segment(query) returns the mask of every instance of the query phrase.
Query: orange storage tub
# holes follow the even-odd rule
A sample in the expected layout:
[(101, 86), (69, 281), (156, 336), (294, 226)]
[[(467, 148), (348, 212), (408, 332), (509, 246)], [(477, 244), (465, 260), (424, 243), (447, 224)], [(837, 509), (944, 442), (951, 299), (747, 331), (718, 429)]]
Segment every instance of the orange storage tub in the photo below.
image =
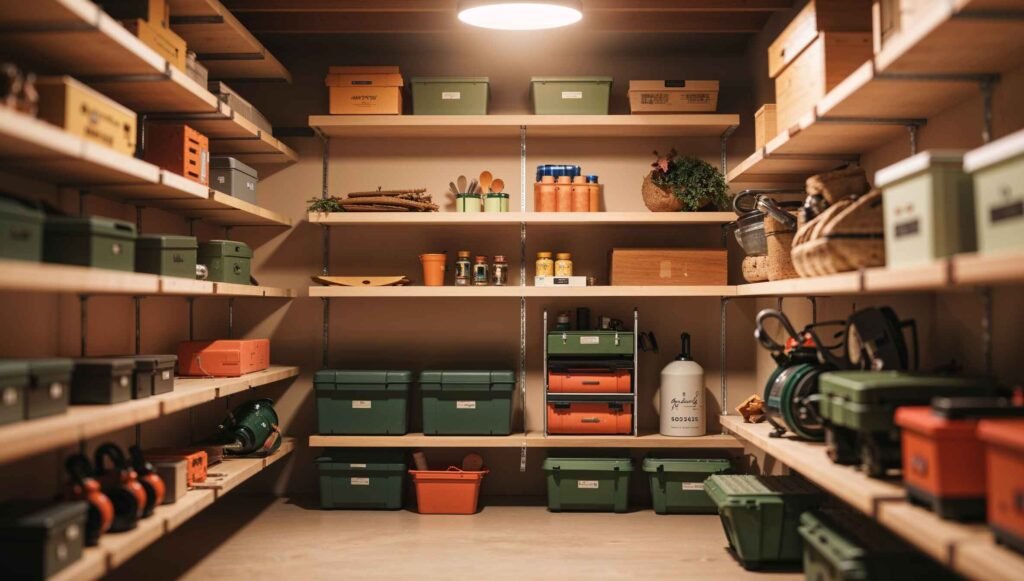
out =
[(547, 426), (549, 434), (570, 434), (581, 435), (586, 434), (623, 435), (632, 433), (632, 403), (620, 402), (552, 402), (548, 401)]
[(417, 511), (421, 514), (451, 514), (468, 515), (475, 514), (478, 509), (479, 492), (483, 477), (489, 472), (488, 470), (474, 471), (465, 471), (452, 467), (446, 471), (428, 470), (410, 470), (416, 490), (417, 502)]
[(238, 377), (245, 374), (268, 369), (270, 362), (270, 352), (269, 339), (249, 339), (247, 340), (225, 340), (181, 342), (178, 349), (178, 375), (186, 376), (217, 377)]
[(978, 430), (978, 435), (986, 446), (987, 484), (987, 515), (989, 524), (998, 541), (1024, 554), (1024, 419), (981, 420)]
[(592, 370), (594, 371), (581, 370), (565, 372), (550, 371), (548, 385), (550, 393), (631, 393), (631, 372), (626, 370), (608, 371)]

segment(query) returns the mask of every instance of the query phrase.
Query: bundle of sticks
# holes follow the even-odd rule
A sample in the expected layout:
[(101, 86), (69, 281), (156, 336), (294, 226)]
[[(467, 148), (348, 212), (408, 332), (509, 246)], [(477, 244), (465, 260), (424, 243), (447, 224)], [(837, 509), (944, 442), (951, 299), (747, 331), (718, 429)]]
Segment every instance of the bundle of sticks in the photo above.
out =
[(349, 193), (346, 199), (339, 202), (345, 211), (354, 212), (437, 212), (440, 208), (432, 202), (432, 197), (424, 187), (420, 189), (390, 190), (380, 190), (369, 192), (359, 192)]

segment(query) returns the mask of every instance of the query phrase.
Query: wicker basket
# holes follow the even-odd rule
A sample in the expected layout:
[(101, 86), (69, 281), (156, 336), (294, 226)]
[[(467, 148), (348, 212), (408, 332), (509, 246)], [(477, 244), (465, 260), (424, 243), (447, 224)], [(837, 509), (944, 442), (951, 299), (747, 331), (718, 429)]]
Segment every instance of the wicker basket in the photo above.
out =
[(852, 166), (813, 176), (806, 180), (806, 190), (809, 195), (822, 195), (828, 203), (835, 204), (844, 198), (862, 196), (870, 190), (870, 185), (867, 180), (865, 171), (861, 167)]
[(750, 283), (761, 282), (769, 280), (768, 273), (768, 256), (746, 256), (742, 262), (742, 275), (745, 281)]
[(884, 265), (885, 259), (882, 220), (881, 192), (875, 190), (856, 199), (849, 197), (831, 206), (823, 213), (799, 229), (795, 237), (792, 255), (794, 267), (802, 277), (820, 276)]
[(645, 205), (651, 212), (677, 212), (683, 210), (683, 204), (671, 191), (667, 191), (653, 183), (652, 175), (648, 174), (644, 180), (642, 188), (642, 194)]

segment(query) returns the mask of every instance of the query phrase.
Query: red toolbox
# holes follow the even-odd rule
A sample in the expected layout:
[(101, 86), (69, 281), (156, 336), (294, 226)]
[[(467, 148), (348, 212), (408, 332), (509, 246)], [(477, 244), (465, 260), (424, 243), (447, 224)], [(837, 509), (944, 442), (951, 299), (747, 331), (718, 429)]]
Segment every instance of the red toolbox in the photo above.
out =
[(547, 405), (547, 428), (549, 434), (568, 434), (583, 435), (590, 434), (613, 435), (626, 435), (632, 433), (633, 415), (633, 407), (631, 402), (602, 402), (582, 401), (578, 402), (564, 401), (549, 401)]
[(989, 419), (979, 422), (978, 433), (986, 448), (987, 482), (987, 515), (989, 524), (999, 542), (1011, 547), (1019, 552), (1024, 553), (1024, 419)]
[(270, 362), (270, 352), (269, 339), (248, 339), (242, 340), (192, 341), (179, 343), (178, 354), (178, 375), (187, 376), (216, 377), (238, 377), (245, 374), (268, 369)]
[(550, 393), (631, 393), (631, 372), (627, 370), (606, 371), (602, 370), (580, 370), (576, 371), (549, 371), (548, 385)]

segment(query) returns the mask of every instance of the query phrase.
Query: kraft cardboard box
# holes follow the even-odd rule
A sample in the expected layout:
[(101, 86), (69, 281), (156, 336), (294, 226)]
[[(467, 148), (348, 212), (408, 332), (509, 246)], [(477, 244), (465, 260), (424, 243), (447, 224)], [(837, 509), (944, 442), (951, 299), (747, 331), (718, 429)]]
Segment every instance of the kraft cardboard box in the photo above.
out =
[(398, 67), (330, 67), (325, 82), (329, 90), (330, 103), (329, 110), (330, 114), (348, 115), (401, 115), (403, 104), (402, 89), (404, 82)]

